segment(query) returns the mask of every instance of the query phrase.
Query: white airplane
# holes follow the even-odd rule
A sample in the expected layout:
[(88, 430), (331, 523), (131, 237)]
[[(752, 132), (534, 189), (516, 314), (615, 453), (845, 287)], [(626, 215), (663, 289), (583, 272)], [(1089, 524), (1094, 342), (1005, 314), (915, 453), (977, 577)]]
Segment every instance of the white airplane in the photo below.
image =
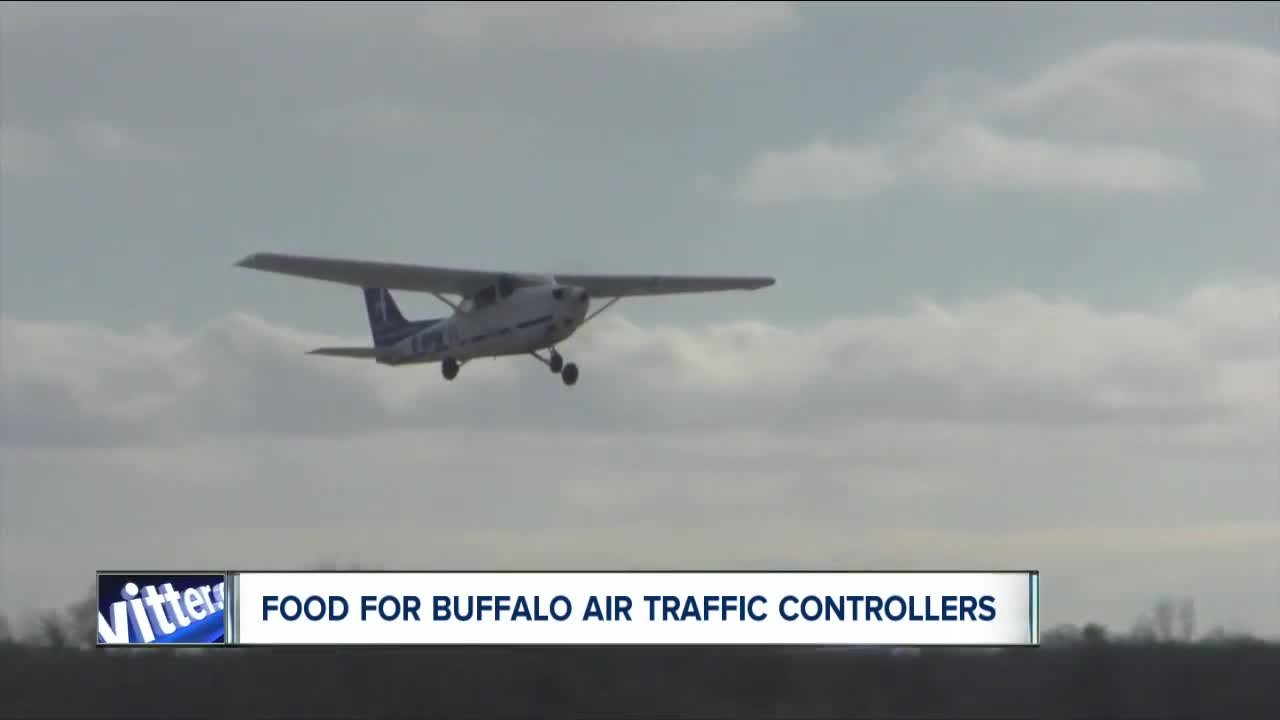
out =
[[(363, 288), (374, 347), (331, 347), (312, 350), (309, 354), (366, 359), (392, 366), (440, 362), (444, 379), (453, 381), (463, 364), (473, 359), (529, 354), (541, 360), (569, 386), (578, 382), (578, 365), (565, 362), (556, 347), (593, 318), (624, 297), (758, 289), (775, 284), (771, 277), (599, 275), (589, 274), (549, 275), (454, 269), (404, 264), (255, 252), (238, 262), (236, 266), (351, 285)], [(454, 310), (450, 317), (407, 321), (390, 295), (392, 289), (431, 293)], [(608, 302), (588, 316), (590, 298), (609, 298)], [(451, 295), (463, 298), (456, 304), (445, 297)]]

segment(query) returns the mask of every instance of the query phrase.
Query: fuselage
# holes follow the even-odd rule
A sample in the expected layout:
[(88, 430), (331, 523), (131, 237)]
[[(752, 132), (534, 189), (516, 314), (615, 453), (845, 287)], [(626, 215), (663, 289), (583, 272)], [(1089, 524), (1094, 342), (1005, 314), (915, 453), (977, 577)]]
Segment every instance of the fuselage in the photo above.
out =
[(382, 364), (397, 365), (439, 362), (447, 358), (463, 362), (473, 358), (524, 354), (550, 347), (569, 338), (583, 322), (589, 307), (589, 299), (585, 290), (573, 286), (555, 285), (503, 286), (499, 284), (464, 301), (453, 315), (423, 329), (392, 346), (392, 354), (378, 359)]

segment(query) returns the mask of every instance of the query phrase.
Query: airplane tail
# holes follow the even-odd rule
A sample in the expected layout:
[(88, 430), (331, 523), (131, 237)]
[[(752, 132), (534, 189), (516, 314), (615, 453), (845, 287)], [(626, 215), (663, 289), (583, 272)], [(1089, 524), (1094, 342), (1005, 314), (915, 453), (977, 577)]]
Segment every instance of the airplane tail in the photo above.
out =
[(382, 348), (390, 346), (402, 340), (417, 329), (420, 324), (407, 321), (387, 289), (377, 288), (363, 288), (371, 333), (375, 348)]

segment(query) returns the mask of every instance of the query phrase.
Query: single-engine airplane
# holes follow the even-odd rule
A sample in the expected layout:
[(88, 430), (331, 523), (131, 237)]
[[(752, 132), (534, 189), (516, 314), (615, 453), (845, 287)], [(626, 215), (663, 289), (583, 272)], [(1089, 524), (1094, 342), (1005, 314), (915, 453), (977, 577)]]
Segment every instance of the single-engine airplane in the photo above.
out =
[[(551, 275), (455, 269), (417, 265), (255, 252), (238, 262), (236, 266), (356, 286), (363, 289), (374, 347), (326, 347), (309, 351), (315, 355), (368, 359), (391, 366), (440, 362), (444, 379), (453, 381), (463, 364), (473, 359), (531, 354), (542, 362), (568, 386), (576, 384), (580, 371), (575, 363), (566, 363), (556, 348), (585, 324), (624, 297), (757, 289), (774, 285), (772, 277), (566, 274)], [(429, 292), (454, 310), (449, 317), (407, 321), (392, 298), (390, 290)], [(609, 298), (607, 302), (588, 315), (592, 298)], [(447, 296), (459, 296), (461, 302), (450, 301)]]

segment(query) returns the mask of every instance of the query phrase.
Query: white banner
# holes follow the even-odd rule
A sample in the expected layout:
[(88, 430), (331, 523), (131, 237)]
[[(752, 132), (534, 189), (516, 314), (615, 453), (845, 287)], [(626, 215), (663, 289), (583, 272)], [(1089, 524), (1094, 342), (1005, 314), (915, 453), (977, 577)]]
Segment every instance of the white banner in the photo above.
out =
[(275, 645), (906, 645), (1022, 646), (1038, 644), (1038, 575), (1033, 572), (914, 573), (838, 572), (361, 572), (245, 573), (231, 574), (233, 610), (230, 644)]

